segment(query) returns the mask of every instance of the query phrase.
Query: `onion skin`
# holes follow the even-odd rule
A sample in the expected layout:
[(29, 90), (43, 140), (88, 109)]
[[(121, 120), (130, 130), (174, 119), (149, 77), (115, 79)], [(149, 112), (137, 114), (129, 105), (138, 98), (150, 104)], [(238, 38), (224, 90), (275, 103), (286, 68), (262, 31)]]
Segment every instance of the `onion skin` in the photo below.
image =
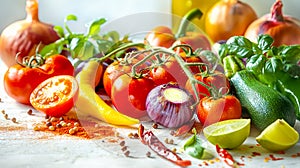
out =
[(8, 68), (9, 67), (17, 63), (15, 59), (17, 53), (19, 53), (18, 58), (22, 59), (25, 56), (30, 56), (35, 54), (37, 48), (38, 46), (40, 50), (45, 45), (52, 43), (60, 38), (53, 28), (54, 26), (50, 24), (44, 23), (39, 21), (38, 12), (38, 4), (37, 0), (26, 0), (26, 7), (27, 15), (25, 20), (20, 20), (13, 23), (9, 25), (5, 28), (1, 34), (0, 41), (0, 55), (2, 60)]
[(216, 42), (229, 39), (231, 36), (240, 35), (244, 35), (247, 28), (252, 22), (258, 18), (256, 13), (251, 6), (238, 0), (221, 0), (212, 6), (210, 10), (209, 10), (205, 19), (205, 31), (212, 41)]
[(253, 42), (257, 42), (257, 37), (261, 34), (269, 34), (274, 40), (273, 46), (288, 45), (300, 44), (300, 29), (299, 20), (290, 16), (284, 15), (283, 16), (282, 9), (283, 5), (281, 1), (282, 0), (278, 0), (272, 5), (270, 14), (267, 14), (259, 18), (250, 24), (245, 33), (244, 36)]
[[(195, 108), (192, 108), (192, 106), (195, 102), (195, 101), (191, 94), (189, 94), (186, 90), (182, 88), (176, 83), (167, 83), (169, 84), (164, 84), (157, 86), (149, 92), (149, 93), (146, 100), (146, 107), (148, 115), (153, 121), (165, 127), (170, 128), (177, 128), (190, 121), (193, 117), (195, 113)], [(181, 102), (172, 102), (166, 99), (166, 98), (163, 94), (164, 91), (170, 88), (175, 88), (180, 90), (184, 92), (188, 95), (188, 100)]]

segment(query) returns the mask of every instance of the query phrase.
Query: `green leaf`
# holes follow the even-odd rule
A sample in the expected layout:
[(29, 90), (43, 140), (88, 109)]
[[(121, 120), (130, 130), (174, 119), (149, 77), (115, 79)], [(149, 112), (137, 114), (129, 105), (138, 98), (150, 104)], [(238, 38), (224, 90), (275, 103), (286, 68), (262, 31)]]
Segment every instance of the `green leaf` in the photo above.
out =
[(73, 39), (71, 43), (71, 50), (72, 56), (73, 58), (77, 58), (81, 60), (86, 60), (94, 56), (95, 52), (94, 52), (95, 50), (94, 45), (90, 42), (84, 39)]
[(261, 73), (262, 73), (264, 67), (267, 60), (267, 59), (264, 55), (260, 54), (258, 55), (253, 55), (249, 60), (246, 65), (246, 69), (253, 72), (256, 75), (260, 74)]
[(240, 58), (248, 58), (254, 55), (252, 48), (253, 48), (253, 43), (248, 39), (242, 36), (234, 36), (230, 38), (229, 38), (227, 42), (226, 43), (228, 46), (229, 51), (228, 54), (235, 55)]
[(106, 19), (102, 18), (98, 19), (97, 19), (93, 21), (88, 25), (87, 34), (88, 36), (92, 36), (97, 35), (100, 33), (100, 29), (101, 25), (105, 23), (106, 21)]
[(203, 159), (203, 158), (208, 156), (212, 156), (213, 155), (209, 154), (208, 153), (202, 145), (202, 141), (197, 135), (196, 129), (195, 128), (191, 131), (194, 133), (185, 143), (183, 147), (184, 151), (190, 155), (191, 156), (198, 159)]
[(291, 77), (296, 78), (300, 78), (300, 66), (296, 64), (285, 64), (283, 68), (285, 72), (287, 72)]
[(66, 17), (64, 22), (71, 21), (77, 21), (77, 16), (73, 15), (74, 14), (68, 14), (70, 15), (66, 15), (68, 16)]
[(281, 59), (275, 57), (271, 57), (273, 58), (270, 58), (266, 61), (262, 76), (267, 83), (268, 84), (270, 84), (281, 78), (285, 74), (283, 68), (283, 64), (281, 60)]
[(53, 30), (54, 28), (54, 32), (55, 30), (57, 32), (58, 36), (62, 38), (63, 36), (64, 38), (64, 29), (60, 26), (54, 26)]
[(222, 59), (225, 58), (228, 54), (228, 45), (224, 43), (225, 44), (221, 44), (219, 50), (218, 49), (218, 54), (220, 58), (220, 60), (224, 60)]
[(48, 44), (50, 45), (45, 45), (39, 53), (44, 57), (46, 57), (50, 55), (59, 54), (65, 49), (65, 45), (67, 44), (67, 40), (66, 40), (63, 38), (62, 38), (58, 40), (53, 43)]
[(289, 63), (297, 64), (300, 59), (300, 45), (293, 45), (291, 46), (287, 46), (283, 47), (280, 53), (281, 56), (284, 57), (286, 62)]
[(270, 49), (274, 41), (272, 37), (270, 35), (264, 34), (262, 34), (258, 36), (258, 40), (257, 44), (260, 49), (264, 51), (267, 50), (269, 50)]

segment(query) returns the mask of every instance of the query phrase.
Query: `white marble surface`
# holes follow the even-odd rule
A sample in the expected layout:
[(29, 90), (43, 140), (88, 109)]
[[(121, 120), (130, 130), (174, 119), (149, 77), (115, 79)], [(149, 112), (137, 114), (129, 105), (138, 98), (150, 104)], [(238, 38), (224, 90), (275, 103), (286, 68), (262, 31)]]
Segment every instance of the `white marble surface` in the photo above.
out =
[[(126, 142), (131, 152), (131, 157), (125, 157), (121, 152), (119, 144), (106, 143), (101, 140), (86, 139), (82, 139), (70, 136), (65, 136), (53, 135), (49, 133), (33, 131), (31, 124), (38, 121), (43, 120), (44, 115), (34, 111), (35, 116), (29, 116), (26, 111), (32, 107), (21, 105), (8, 97), (3, 89), (3, 74), (6, 69), (4, 65), (0, 62), (0, 97), (2, 101), (0, 103), (0, 110), (5, 109), (6, 113), (11, 117), (16, 117), (18, 124), (14, 123), (0, 115), (0, 164), (2, 168), (13, 168), (24, 167), (29, 168), (34, 167), (42, 168), (55, 167), (59, 168), (72, 167), (76, 168), (89, 167), (99, 167), (103, 166), (114, 168), (130, 167), (137, 168), (141, 167), (145, 168), (178, 167), (172, 163), (160, 158), (152, 152), (151, 158), (146, 157), (145, 153), (150, 150), (145, 146), (141, 144), (139, 140), (133, 140), (127, 139)], [(254, 138), (257, 134), (256, 130), (252, 130), (251, 135), (242, 146), (234, 150), (229, 151), (237, 161), (245, 163), (245, 167), (284, 168), (300, 167), (300, 156), (294, 158), (291, 156), (300, 152), (300, 143), (288, 150), (283, 154), (271, 153), (261, 147), (257, 146)], [(198, 164), (203, 164), (203, 160), (197, 160), (192, 158), (185, 154), (179, 153), (183, 159), (189, 159), (193, 162), (191, 167), (202, 167)], [(171, 137), (165, 130), (161, 129), (155, 132), (163, 142), (165, 137)], [(284, 160), (266, 162), (263, 160), (271, 154), (274, 154), (275, 157), (283, 157)], [(175, 139), (175, 145), (167, 145), (167, 147), (179, 149), (185, 139)], [(227, 167), (223, 162), (219, 162), (210, 165), (209, 167)], [(212, 151), (217, 158), (217, 156), (212, 145), (206, 142), (208, 149)], [(22, 131), (14, 131), (9, 129), (18, 127), (23, 127)], [(253, 153), (251, 152), (260, 152), (261, 156), (254, 156), (250, 157)], [(299, 121), (296, 126), (298, 131), (300, 131)], [(127, 129), (123, 131), (120, 127), (119, 132), (124, 133)], [(242, 161), (241, 156), (246, 156)]]

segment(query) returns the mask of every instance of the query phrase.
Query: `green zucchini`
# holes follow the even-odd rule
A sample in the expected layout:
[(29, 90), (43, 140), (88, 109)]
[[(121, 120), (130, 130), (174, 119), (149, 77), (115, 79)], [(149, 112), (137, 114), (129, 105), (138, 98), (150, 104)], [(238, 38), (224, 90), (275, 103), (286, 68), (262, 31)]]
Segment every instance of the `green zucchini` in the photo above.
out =
[(289, 99), (279, 92), (257, 80), (252, 72), (245, 70), (243, 70), (236, 73), (230, 80), (235, 90), (235, 94), (240, 101), (243, 108), (250, 117), (255, 127), (260, 131), (264, 129), (273, 122), (278, 119), (283, 119), (293, 127), (295, 125), (296, 119), (295, 109)]

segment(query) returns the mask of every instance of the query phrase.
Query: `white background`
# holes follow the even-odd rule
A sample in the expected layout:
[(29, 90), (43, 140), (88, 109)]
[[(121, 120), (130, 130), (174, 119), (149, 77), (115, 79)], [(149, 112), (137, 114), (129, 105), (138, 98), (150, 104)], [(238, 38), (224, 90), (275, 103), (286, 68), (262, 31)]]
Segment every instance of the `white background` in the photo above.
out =
[[(96, 18), (107, 18), (108, 21), (120, 18), (120, 17), (140, 12), (162, 12), (167, 13), (171, 12), (171, 0), (39, 0), (39, 12), (40, 20), (46, 22), (51, 23), (55, 25), (63, 25), (63, 19), (69, 14), (74, 14), (79, 17), (76, 23), (79, 26), (74, 26), (80, 31), (85, 29), (84, 24)], [(24, 19), (26, 15), (25, 12), (25, 0), (0, 0), (0, 32), (5, 27), (13, 22), (17, 20)], [(246, 3), (247, 3), (253, 7), (259, 16), (260, 16), (269, 12), (271, 6), (276, 0), (241, 0)], [(300, 10), (299, 8), (300, 4), (300, 0), (283, 0), (284, 7), (283, 8), (283, 13), (288, 14), (300, 19)]]

